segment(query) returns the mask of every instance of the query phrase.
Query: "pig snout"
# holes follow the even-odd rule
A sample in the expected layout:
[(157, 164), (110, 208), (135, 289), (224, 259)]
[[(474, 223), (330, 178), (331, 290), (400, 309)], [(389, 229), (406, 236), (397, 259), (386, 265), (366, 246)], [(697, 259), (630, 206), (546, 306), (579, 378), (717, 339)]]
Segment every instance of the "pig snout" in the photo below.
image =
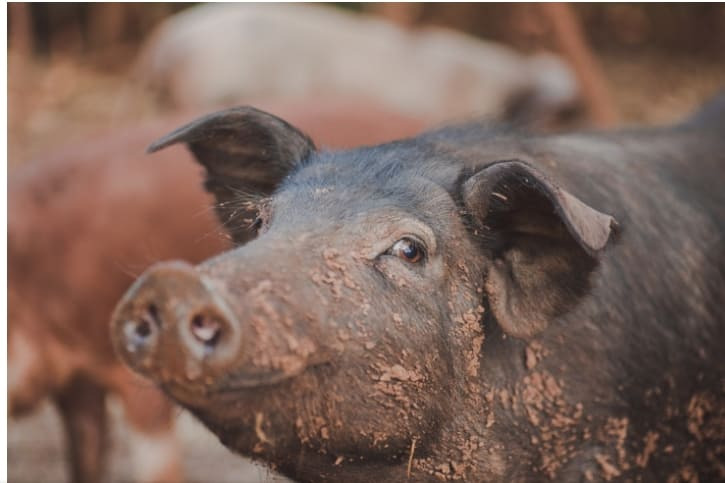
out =
[(166, 262), (155, 265), (137, 280), (118, 305), (112, 320), (112, 334), (116, 350), (128, 364), (139, 372), (161, 382), (182, 377), (193, 379), (205, 372), (221, 370), (237, 356), (240, 347), (241, 327), (217, 289), (191, 266), (183, 262)]

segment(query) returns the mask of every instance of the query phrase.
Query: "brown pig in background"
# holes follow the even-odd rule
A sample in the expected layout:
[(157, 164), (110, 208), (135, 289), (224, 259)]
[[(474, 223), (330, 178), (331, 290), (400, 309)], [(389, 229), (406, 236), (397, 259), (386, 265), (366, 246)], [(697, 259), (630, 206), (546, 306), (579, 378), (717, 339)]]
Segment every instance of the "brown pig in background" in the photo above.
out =
[(257, 204), (256, 239), (195, 266), (179, 261), (158, 264), (138, 279), (117, 307), (112, 325), (115, 346), (125, 361), (190, 410), (232, 450), (263, 460), (298, 481), (582, 481), (586, 480), (707, 481), (725, 480), (725, 389), (723, 293), (725, 281), (725, 97), (718, 98), (692, 118), (670, 127), (544, 136), (473, 123), (447, 127), (401, 141), (344, 151), (319, 150), (300, 130), (270, 114), (248, 107), (218, 112), (184, 126), (153, 145), (154, 150), (185, 142), (208, 173), (206, 184), (237, 241), (244, 242), (233, 207), (251, 199)]
[[(179, 121), (168, 121), (124, 129), (22, 166), (10, 173), (8, 203), (8, 333), (9, 353), (8, 392), (10, 416), (28, 413), (43, 400), (50, 397), (58, 408), (66, 429), (73, 482), (98, 482), (102, 476), (107, 428), (105, 398), (110, 392), (120, 399), (132, 439), (129, 443), (136, 468), (134, 481), (179, 481), (182, 477), (178, 449), (173, 434), (171, 406), (161, 393), (120, 364), (111, 346), (108, 324), (112, 308), (137, 275), (155, 261), (172, 258), (197, 263), (231, 246), (209, 207), (213, 200), (202, 190), (202, 178), (186, 150), (179, 147), (152, 158), (142, 153), (147, 143)], [(367, 104), (330, 100), (322, 103), (294, 102), (264, 104), (279, 110), (309, 130), (319, 144), (339, 147), (378, 142), (419, 132), (422, 123)], [(251, 216), (239, 204), (230, 211), (237, 217)], [(244, 241), (247, 229), (236, 232), (239, 241)]]
[(127, 288), (135, 276), (156, 260), (171, 256), (191, 261), (201, 260), (229, 246), (219, 234), (218, 222), (203, 207), (209, 200), (199, 187), (199, 171), (177, 163), (188, 156), (183, 150), (174, 150), (151, 164), (143, 154), (143, 141), (156, 130), (148, 127), (126, 131), (44, 159), (26, 163), (10, 174), (8, 185), (8, 399), (10, 416), (19, 416), (30, 411), (46, 398), (51, 398), (60, 412), (66, 433), (72, 476), (74, 482), (98, 482), (103, 474), (107, 432), (106, 395), (110, 392), (120, 399), (129, 428), (135, 476), (139, 481), (181, 481), (181, 463), (173, 434), (171, 406), (159, 392), (134, 376), (118, 363), (108, 336), (108, 320), (115, 298)]

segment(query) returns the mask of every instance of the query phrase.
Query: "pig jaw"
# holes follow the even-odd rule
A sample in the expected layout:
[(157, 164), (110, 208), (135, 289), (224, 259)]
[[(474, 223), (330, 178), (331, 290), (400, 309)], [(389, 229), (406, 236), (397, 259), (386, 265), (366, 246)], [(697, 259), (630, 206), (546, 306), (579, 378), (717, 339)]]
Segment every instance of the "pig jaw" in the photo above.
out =
[[(449, 334), (448, 341), (438, 345), (425, 342), (406, 347), (406, 340), (391, 330), (371, 331), (368, 323), (363, 334), (350, 333), (357, 323), (338, 319), (327, 321), (336, 329), (321, 330), (319, 321), (306, 320), (292, 327), (264, 320), (246, 327), (243, 347), (233, 367), (226, 367), (223, 372), (202, 372), (195, 378), (199, 382), (169, 378), (158, 380), (171, 396), (189, 409), (219, 437), (223, 444), (241, 454), (262, 460), (293, 478), (316, 480), (322, 473), (350, 481), (368, 481), (372, 473), (388, 481), (406, 481), (408, 459), (416, 479), (463, 478), (475, 469), (478, 476), (491, 467), (491, 477), (499, 475), (495, 446), (480, 423), (460, 420), (457, 415), (478, 415), (485, 422), (486, 403), (478, 390), (481, 375), (478, 364), (483, 337), (480, 321), (481, 307), (469, 304), (463, 293), (476, 293), (459, 286), (453, 306), (463, 306), (444, 329), (431, 321), (425, 331)], [(293, 333), (303, 334), (311, 340), (303, 345), (303, 354), (291, 351), (288, 338), (276, 336)], [(388, 326), (404, 325), (406, 321), (391, 316)], [(364, 320), (364, 315), (349, 309), (352, 319)], [(262, 337), (267, 344), (251, 341), (253, 335)], [(419, 358), (421, 346), (429, 349), (425, 357)], [(250, 383), (253, 372), (258, 378)], [(322, 333), (335, 335), (323, 338)]]
[[(262, 460), (289, 476), (301, 480), (318, 480), (321, 474), (350, 481), (369, 481), (373, 474), (387, 481), (407, 481), (409, 460), (414, 481), (466, 478), (473, 474), (496, 480), (503, 476), (504, 468), (501, 449), (487, 429), (488, 403), (481, 391), (481, 372), (478, 365), (483, 337), (480, 319), (484, 309), (468, 302), (476, 288), (458, 287), (451, 303), (459, 309), (447, 329), (457, 341), (430, 348), (430, 354), (437, 354), (424, 363), (398, 351), (385, 352), (386, 347), (401, 347), (401, 341), (375, 337), (374, 347), (370, 340), (360, 342), (344, 337), (344, 348), (331, 363), (312, 367), (296, 377), (278, 384), (229, 395), (229, 399), (208, 405), (208, 410), (191, 410), (230, 448), (241, 454)], [(417, 367), (419, 371), (408, 371), (406, 367)], [(452, 354), (445, 354), (450, 343)]]
[[(388, 465), (397, 463), (409, 449), (412, 440), (417, 438), (419, 450), (423, 452), (449, 413), (448, 363), (432, 356), (425, 361), (417, 360), (411, 350), (395, 354), (385, 348), (398, 346), (397, 342), (380, 338), (375, 343), (354, 341), (344, 336), (347, 344), (338, 346), (335, 354), (326, 362), (305, 365), (299, 373), (278, 381), (267, 381), (254, 387), (242, 387), (235, 383), (233, 375), (211, 381), (216, 390), (206, 390), (203, 397), (192, 397), (169, 386), (167, 392), (194, 413), (229, 447), (242, 454), (262, 459), (280, 468), (295, 462), (297, 453), (314, 453), (320, 464), (332, 465), (341, 456), (365, 464), (379, 460)], [(443, 348), (435, 348), (430, 351), (436, 353)]]
[[(480, 380), (479, 359), (483, 340), (479, 289), (456, 275), (448, 276), (455, 286), (441, 288), (448, 303), (442, 305), (421, 294), (425, 292), (407, 283), (397, 287), (404, 302), (372, 303), (376, 292), (358, 288), (374, 283), (376, 275), (353, 258), (345, 259), (323, 254), (325, 266), (306, 269), (300, 264), (285, 274), (282, 266), (272, 271), (275, 261), (259, 262), (258, 244), (252, 243), (194, 269), (212, 282), (242, 327), (239, 352), (232, 362), (216, 370), (204, 369), (190, 381), (183, 367), (167, 362), (160, 365), (168, 370), (179, 367), (177, 378), (151, 374), (173, 398), (194, 412), (231, 450), (263, 460), (294, 478), (317, 479), (324, 473), (355, 481), (354, 475), (369, 475), (371, 470), (387, 480), (405, 480), (410, 452), (411, 470), (432, 478), (438, 475), (463, 477), (473, 468), (487, 468), (479, 458), (488, 449), (485, 430), (469, 421), (460, 421), (460, 415), (482, 414), (481, 395), (472, 395)], [(472, 261), (464, 270), (471, 281), (482, 279), (473, 267), (481, 263)], [(346, 273), (352, 283), (336, 283), (335, 271)], [(439, 270), (458, 270), (457, 265), (446, 260)], [(447, 474), (440, 468), (453, 468), (449, 462), (457, 462), (452, 474)], [(305, 251), (310, 262), (312, 250)]]
[[(394, 404), (395, 398), (381, 399), (371, 406), (369, 396), (358, 405), (339, 395), (345, 393), (335, 386), (336, 372), (329, 366), (323, 365), (309, 369), (299, 376), (279, 384), (238, 393), (225, 401), (217, 400), (205, 410), (191, 408), (192, 412), (216, 434), (224, 445), (240, 454), (264, 461), (274, 469), (299, 481), (318, 481), (323, 476), (346, 481), (369, 481), (373, 475), (386, 481), (408, 481), (408, 461), (413, 481), (458, 480), (485, 475), (484, 480), (500, 480), (504, 473), (503, 448), (486, 428), (488, 407), (484, 395), (471, 393), (462, 387), (453, 388), (445, 400), (446, 406), (422, 413), (407, 407), (407, 416), (401, 407), (387, 408), (382, 403)], [(347, 386), (346, 391), (353, 392), (358, 389)], [(348, 374), (343, 380), (349, 382), (352, 376)], [(394, 390), (400, 382), (387, 387)]]

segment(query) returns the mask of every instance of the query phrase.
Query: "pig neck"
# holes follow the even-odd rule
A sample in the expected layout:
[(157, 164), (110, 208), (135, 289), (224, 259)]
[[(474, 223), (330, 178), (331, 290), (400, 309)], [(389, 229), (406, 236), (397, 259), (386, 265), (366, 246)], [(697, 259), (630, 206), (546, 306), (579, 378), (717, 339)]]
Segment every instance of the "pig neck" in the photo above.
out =
[(416, 441), (417, 450), (411, 441), (411, 453), (395, 471), (386, 477), (392, 481), (429, 481), (454, 480), (501, 481), (507, 473), (507, 460), (513, 460), (516, 466), (529, 464), (524, 459), (525, 451), (517, 445), (510, 445), (512, 438), (506, 436), (506, 448), (493, 432), (495, 420), (493, 410), (495, 390), (489, 386), (487, 368), (483, 366), (485, 333), (491, 327), (484, 323), (489, 318), (480, 297), (484, 289), (472, 281), (484, 279), (482, 275), (473, 269), (462, 274), (463, 282), (452, 282), (448, 289), (449, 308), (453, 310), (449, 325), (449, 342), (451, 346), (452, 370), (451, 379), (456, 382), (451, 388), (447, 412), (450, 416), (442, 425), (431, 441)]
[(484, 347), (484, 327), (485, 309), (480, 303), (471, 308), (471, 294), (478, 291), (464, 291), (452, 296), (455, 306), (468, 308), (459, 311), (453, 318), (451, 343), (454, 362), (454, 380), (461, 381), (453, 387), (450, 399), (450, 419), (443, 424), (437, 438), (423, 454), (413, 456), (411, 462), (411, 478), (421, 481), (432, 481), (474, 479), (480, 481), (500, 481), (506, 474), (506, 460), (515, 455), (516, 465), (524, 464), (522, 450), (518, 456), (517, 448), (503, 445), (493, 433), (491, 428), (495, 421), (493, 410), (493, 390), (488, 386), (485, 370), (482, 366)]

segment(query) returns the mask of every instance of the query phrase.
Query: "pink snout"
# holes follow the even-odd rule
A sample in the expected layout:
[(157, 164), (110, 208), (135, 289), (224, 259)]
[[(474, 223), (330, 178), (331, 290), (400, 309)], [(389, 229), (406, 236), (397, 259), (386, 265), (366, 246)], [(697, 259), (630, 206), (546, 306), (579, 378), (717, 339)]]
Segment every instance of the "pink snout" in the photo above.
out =
[(225, 302), (219, 290), (213, 287), (212, 283), (185, 262), (164, 262), (153, 266), (136, 281), (117, 306), (111, 325), (112, 336), (117, 353), (134, 369), (154, 379), (168, 379), (182, 373), (191, 379), (204, 372), (221, 368), (237, 358), (241, 343), (241, 326)]

